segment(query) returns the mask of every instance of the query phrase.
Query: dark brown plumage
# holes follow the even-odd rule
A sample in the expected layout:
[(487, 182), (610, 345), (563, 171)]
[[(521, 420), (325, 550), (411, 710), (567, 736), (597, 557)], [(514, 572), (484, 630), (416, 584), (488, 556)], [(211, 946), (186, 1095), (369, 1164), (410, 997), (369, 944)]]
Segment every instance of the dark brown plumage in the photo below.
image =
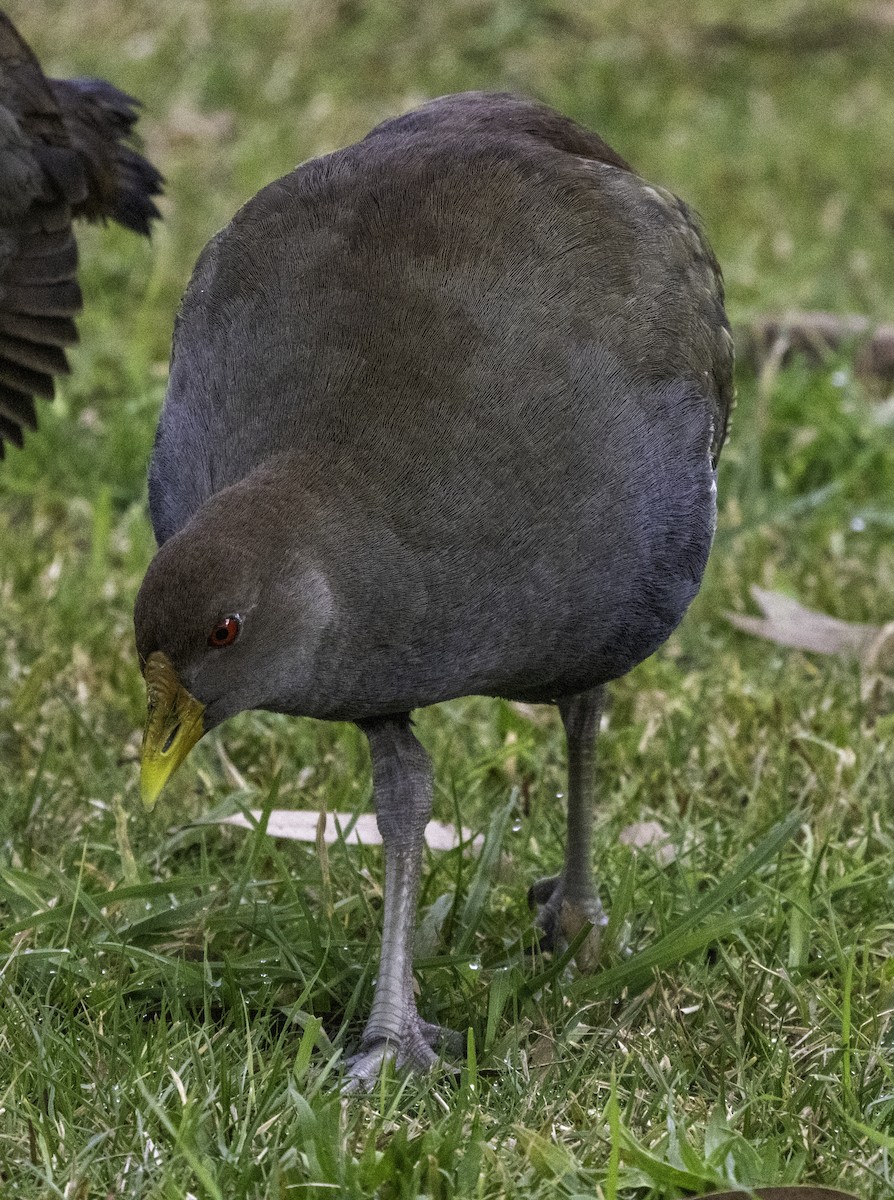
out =
[(548, 938), (592, 924), (591, 962), (603, 917), (589, 859), (594, 751), (604, 686), (656, 650), (678, 624), (701, 582), (714, 529), (716, 464), (732, 399), (732, 352), (719, 269), (693, 215), (676, 196), (646, 183), (598, 137), (542, 106), (512, 97), (469, 94), (444, 98), (381, 126), (356, 145), (306, 164), (260, 192), (204, 250), (183, 303), (175, 332), (171, 377), (150, 471), (150, 507), (160, 547), (136, 600), (136, 636), (150, 697), (142, 778), (148, 802), (203, 732), (247, 707), (359, 723), (371, 745), (376, 811), (387, 855), (383, 948), (373, 1007), (350, 1077), (365, 1086), (389, 1057), (420, 1069), (434, 1062), (439, 1030), (420, 1019), (413, 994), (411, 951), (423, 832), (431, 807), (432, 767), (411, 729), (410, 710), (472, 692), (558, 705), (569, 743), (568, 838), (564, 870), (531, 889)]
[(64, 348), (78, 341), (74, 319), (82, 308), (73, 221), (112, 219), (139, 234), (149, 235), (151, 221), (160, 215), (152, 198), (161, 192), (162, 179), (158, 171), (130, 145), (139, 102), (100, 79), (47, 80), (33, 53), (4, 14), (0, 12), (0, 459), (7, 441), (21, 447), (25, 428), (36, 428), (34, 397), (52, 399), (55, 376), (69, 371)]

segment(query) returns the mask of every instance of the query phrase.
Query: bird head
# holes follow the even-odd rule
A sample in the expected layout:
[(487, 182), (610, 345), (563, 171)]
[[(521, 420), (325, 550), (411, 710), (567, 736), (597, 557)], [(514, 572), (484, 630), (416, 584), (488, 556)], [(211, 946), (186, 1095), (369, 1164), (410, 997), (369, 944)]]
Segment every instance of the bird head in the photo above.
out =
[(211, 501), (178, 533), (163, 544), (152, 561), (137, 596), (135, 611), (136, 644), (147, 689), (147, 716), (141, 752), (141, 790), (144, 803), (150, 810), (170, 777), (202, 736), (229, 716), (254, 708), (301, 712), (301, 688), (313, 675), (313, 664), (320, 639), (332, 616), (332, 597), (325, 576), (279, 538), (276, 521), (268, 512), (267, 519), (247, 520), (244, 505), (228, 514), (227, 504)]

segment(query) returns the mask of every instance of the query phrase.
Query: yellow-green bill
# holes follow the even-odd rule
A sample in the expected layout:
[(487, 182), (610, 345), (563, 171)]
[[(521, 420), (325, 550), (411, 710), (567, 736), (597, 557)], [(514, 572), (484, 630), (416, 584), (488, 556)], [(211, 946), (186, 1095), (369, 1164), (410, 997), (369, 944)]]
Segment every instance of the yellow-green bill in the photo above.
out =
[(145, 665), (144, 674), (147, 690), (147, 718), (141, 750), (141, 793), (145, 809), (151, 811), (168, 780), (202, 736), (204, 706), (184, 688), (172, 664), (165, 654), (157, 650), (149, 656)]

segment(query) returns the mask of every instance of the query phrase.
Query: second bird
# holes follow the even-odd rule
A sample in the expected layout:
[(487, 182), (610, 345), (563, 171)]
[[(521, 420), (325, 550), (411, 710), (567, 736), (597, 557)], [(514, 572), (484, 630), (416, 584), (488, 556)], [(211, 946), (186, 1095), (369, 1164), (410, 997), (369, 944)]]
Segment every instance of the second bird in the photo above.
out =
[(605, 686), (655, 651), (678, 624), (701, 582), (715, 525), (715, 472), (732, 398), (732, 354), (719, 269), (692, 213), (674, 195), (646, 183), (599, 137), (543, 106), (509, 96), (472, 93), (444, 98), (382, 125), (352, 147), (305, 164), (260, 192), (204, 250), (184, 300), (175, 333), (170, 383), (150, 471), (150, 505), (159, 548), (136, 601), (136, 637), (150, 698), (142, 764), (144, 797), (149, 804), (201, 735), (238, 711), (254, 708), (359, 724), (369, 739), (386, 874), (383, 949), (370, 1018), (349, 1071), (354, 1086), (368, 1086), (385, 1060), (427, 1068), (446, 1031), (425, 1022), (415, 1008), (411, 955), (424, 832), (432, 801), (432, 766), (410, 727), (413, 708), (473, 693), (558, 705), (569, 743), (568, 838), (564, 869), (531, 889), (547, 939), (604, 923), (590, 862), (594, 746)]
[(82, 308), (82, 295), (77, 279), (78, 257), (72, 222), (114, 220), (129, 230), (149, 236), (151, 221), (160, 215), (153, 199), (162, 191), (162, 175), (131, 145), (139, 102), (100, 79), (47, 79), (38, 61), (7, 16), (0, 11), (0, 460), (4, 457), (5, 441), (22, 447), (26, 428), (36, 429), (35, 396), (52, 399), (55, 376), (69, 372), (65, 349), (78, 341), (74, 319)]

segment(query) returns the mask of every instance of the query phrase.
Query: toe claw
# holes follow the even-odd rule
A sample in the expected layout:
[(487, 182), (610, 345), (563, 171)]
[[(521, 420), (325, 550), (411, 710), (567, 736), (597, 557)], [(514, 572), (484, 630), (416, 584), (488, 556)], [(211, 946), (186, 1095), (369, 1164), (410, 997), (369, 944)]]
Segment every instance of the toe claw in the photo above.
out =
[(341, 1086), (342, 1094), (353, 1094), (371, 1091), (386, 1062), (392, 1060), (394, 1055), (393, 1049), (388, 1042), (382, 1041), (371, 1045), (346, 1060), (346, 1074)]

